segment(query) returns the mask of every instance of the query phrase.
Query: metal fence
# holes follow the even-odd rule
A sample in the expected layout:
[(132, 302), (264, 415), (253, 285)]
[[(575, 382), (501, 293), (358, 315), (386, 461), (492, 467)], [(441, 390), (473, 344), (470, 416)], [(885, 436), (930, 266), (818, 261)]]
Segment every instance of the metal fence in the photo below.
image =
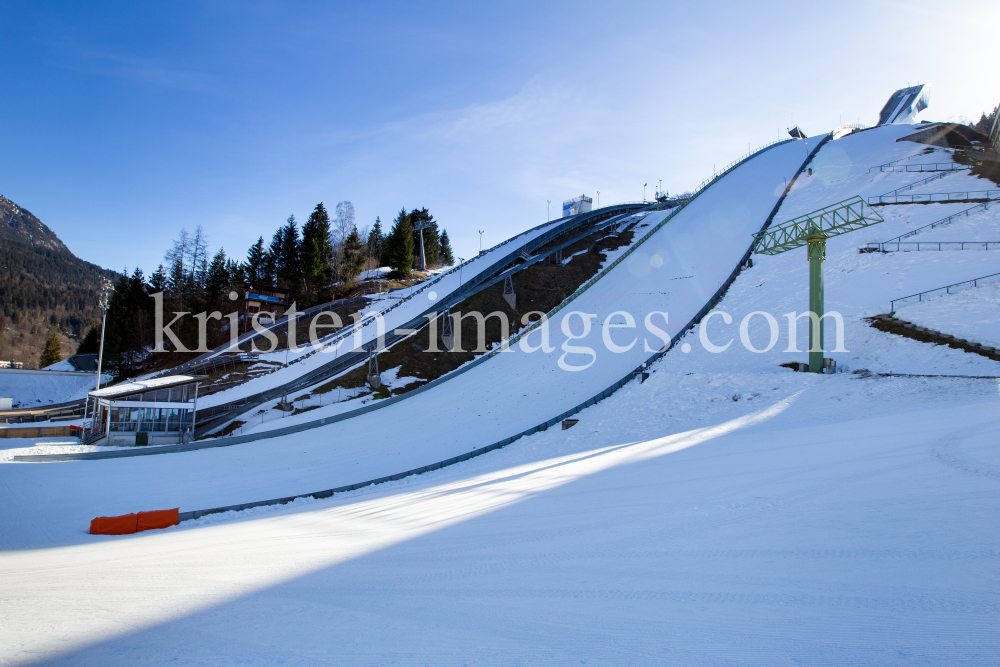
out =
[(959, 212), (928, 224), (889, 240), (883, 243), (892, 243), (917, 234), (922, 231), (945, 225), (950, 223), (959, 217), (967, 217), (971, 212), (979, 210), (989, 210), (989, 202), (983, 202)]
[[(891, 167), (926, 154), (927, 153), (919, 153), (912, 155), (889, 162), (873, 167), (868, 170), (868, 174), (877, 171), (889, 170), (885, 168)], [(947, 150), (941, 149), (941, 152), (948, 154)]]
[(937, 180), (947, 175), (947, 173), (937, 173), (933, 175), (906, 185), (884, 193), (881, 195), (882, 197), (896, 195), (906, 191), (911, 190), (915, 187)]
[(881, 252), (908, 251), (939, 251), (951, 249), (955, 250), (976, 249), (982, 249), (989, 250), (992, 244), (996, 249), (1000, 242), (979, 241), (969, 242), (935, 242), (931, 241), (913, 242), (897, 242), (868, 243), (867, 248)]
[(692, 192), (690, 199), (694, 199), (697, 194), (744, 162), (757, 154), (776, 146), (798, 140), (789, 138), (791, 139), (780, 139), (762, 146), (735, 160), (714, 173), (713, 176), (700, 183)]
[(946, 172), (966, 170), (970, 167), (952, 162), (947, 163), (929, 163), (900, 165), (896, 164), (880, 165), (877, 169), (881, 172)]
[(920, 302), (924, 300), (924, 297), (930, 298), (934, 296), (949, 294), (976, 287), (981, 284), (989, 283), (1000, 281), (1000, 273), (996, 273), (985, 276), (921, 292), (911, 295), (892, 300), (890, 310), (891, 315), (895, 313), (895, 303), (905, 303)]
[(876, 197), (869, 197), (866, 202), (870, 205), (889, 204), (913, 204), (930, 203), (993, 200), (1000, 199), (1000, 190), (986, 190), (982, 191), (975, 191), (940, 193), (930, 193), (903, 195), (884, 195)]

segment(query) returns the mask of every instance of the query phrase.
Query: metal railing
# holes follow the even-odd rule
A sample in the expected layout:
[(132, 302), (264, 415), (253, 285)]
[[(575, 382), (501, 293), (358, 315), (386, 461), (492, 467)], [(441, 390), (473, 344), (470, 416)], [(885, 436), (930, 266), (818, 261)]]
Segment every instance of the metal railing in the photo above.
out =
[(966, 165), (962, 165), (952, 162), (950, 163), (927, 163), (903, 165), (882, 165), (878, 168), (880, 172), (946, 172), (967, 170), (971, 168)]
[[(1000, 245), (998, 241), (991, 242), (987, 241), (963, 242), (935, 242), (931, 241), (911, 242), (897, 242), (868, 243), (866, 248), (882, 252), (907, 251), (940, 251), (946, 249), (953, 249), (960, 250), (980, 248), (989, 250), (991, 244), (995, 247)], [(888, 250), (887, 247), (893, 247), (895, 250)]]
[(792, 138), (787, 139), (780, 139), (762, 146), (735, 160), (713, 174), (713, 176), (700, 183), (692, 192), (688, 201), (692, 200), (702, 191), (710, 185), (720, 179), (745, 161), (754, 156), (777, 145), (788, 143), (797, 140)]
[(884, 193), (879, 197), (884, 197), (896, 195), (903, 192), (939, 179), (947, 175), (946, 171), (941, 173), (937, 173), (933, 175), (906, 185)]
[[(887, 167), (891, 167), (920, 156), (928, 154), (924, 152), (921, 152), (902, 158), (872, 167), (868, 171), (869, 174), (875, 171), (882, 171)], [(944, 149), (940, 149), (940, 151), (950, 155), (948, 151)]]
[(876, 197), (869, 197), (866, 202), (870, 205), (893, 204), (914, 204), (971, 201), (989, 201), (1000, 199), (1000, 190), (987, 190), (983, 191), (975, 191), (940, 193), (932, 193), (901, 195), (884, 195)]
[(924, 296), (941, 295), (948, 294), (976, 287), (980, 284), (989, 283), (1000, 281), (1000, 273), (996, 273), (985, 276), (921, 292), (904, 297), (891, 300), (890, 314), (895, 314), (895, 303), (908, 302), (914, 298), (917, 302), (921, 302)]
[(924, 230), (931, 229), (951, 223), (955, 219), (959, 217), (967, 217), (973, 211), (981, 209), (988, 210), (989, 206), (989, 202), (983, 202), (962, 211), (925, 225), (911, 231), (889, 240), (883, 243), (891, 243), (896, 242), (914, 235)]
[[(842, 124), (835, 128), (830, 134), (832, 136), (836, 136), (841, 130), (850, 129), (854, 130), (856, 132), (872, 129), (873, 127), (858, 123), (848, 123), (846, 124)], [(843, 136), (849, 136), (848, 134)]]

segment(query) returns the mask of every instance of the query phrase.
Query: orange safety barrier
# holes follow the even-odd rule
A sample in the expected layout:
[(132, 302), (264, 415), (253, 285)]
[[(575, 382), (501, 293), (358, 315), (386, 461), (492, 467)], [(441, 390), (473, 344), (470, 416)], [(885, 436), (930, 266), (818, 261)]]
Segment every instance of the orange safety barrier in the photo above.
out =
[(166, 510), (138, 512), (137, 531), (166, 528), (178, 524), (179, 508), (175, 508)]
[(118, 535), (131, 534), (145, 530), (166, 528), (178, 524), (179, 514), (179, 507), (167, 510), (148, 511), (112, 517), (99, 517), (91, 520), (90, 533), (104, 535)]
[(90, 527), (90, 533), (97, 535), (117, 535), (132, 534), (137, 532), (137, 516), (134, 512), (123, 516), (107, 517), (99, 517), (92, 520)]

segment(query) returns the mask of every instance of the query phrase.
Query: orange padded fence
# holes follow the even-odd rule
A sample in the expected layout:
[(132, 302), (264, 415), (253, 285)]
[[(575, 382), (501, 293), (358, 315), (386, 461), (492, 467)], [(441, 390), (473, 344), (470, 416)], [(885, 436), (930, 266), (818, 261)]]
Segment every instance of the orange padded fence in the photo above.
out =
[(178, 524), (179, 507), (167, 510), (151, 511), (138, 513), (137, 527), (137, 531), (166, 528)]
[(167, 510), (149, 511), (111, 517), (99, 517), (91, 520), (90, 533), (97, 535), (120, 535), (131, 534), (145, 530), (166, 528), (178, 524), (179, 507)]
[(133, 513), (122, 516), (108, 517), (100, 517), (96, 518), (91, 521), (90, 530), (90, 534), (111, 535), (116, 535), (131, 534), (137, 532), (137, 514)]

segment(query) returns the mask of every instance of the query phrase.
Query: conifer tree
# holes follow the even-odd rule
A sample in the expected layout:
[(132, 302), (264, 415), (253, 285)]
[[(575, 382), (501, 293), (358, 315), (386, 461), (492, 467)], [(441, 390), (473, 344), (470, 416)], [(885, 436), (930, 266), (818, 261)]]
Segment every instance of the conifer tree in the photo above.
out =
[(61, 347), (56, 332), (52, 331), (39, 358), (39, 368), (44, 368), (60, 361), (61, 359)]
[(170, 262), (168, 266), (168, 271), (166, 275), (165, 293), (166, 299), (165, 303), (168, 303), (171, 310), (183, 310), (183, 306), (187, 292), (187, 275), (184, 269), (182, 253), (168, 253), (166, 259)]
[(165, 295), (175, 308), (181, 310), (184, 303), (188, 285), (188, 274), (186, 270), (186, 263), (191, 250), (191, 238), (186, 229), (182, 228), (177, 239), (173, 241), (172, 247), (166, 252), (164, 258), (167, 269), (166, 270)]
[(266, 254), (263, 237), (259, 237), (258, 241), (249, 249), (246, 260), (243, 266), (246, 282), (251, 285), (257, 286), (265, 284), (264, 273), (265, 256)]
[(443, 230), (440, 239), (440, 255), (442, 264), (446, 266), (453, 266), (455, 262), (453, 251), (450, 245), (450, 240), (446, 230)]
[(229, 278), (227, 272), (227, 260), (224, 249), (220, 248), (218, 252), (214, 255), (208, 267), (205, 285), (206, 298), (210, 306), (217, 304), (222, 298), (229, 284)]
[(344, 260), (342, 270), (345, 283), (353, 283), (359, 274), (365, 262), (365, 257), (360, 237), (356, 228), (353, 228), (344, 241)]
[(294, 215), (290, 215), (285, 224), (280, 231), (280, 242), (279, 257), (276, 263), (277, 281), (279, 285), (291, 291), (294, 298), (298, 293), (302, 279), (301, 242), (299, 233)]
[[(109, 298), (107, 314), (107, 327), (105, 339), (105, 357), (109, 369), (119, 378), (127, 377), (140, 370), (148, 349), (152, 346), (154, 336), (153, 325), (153, 303), (141, 270), (137, 269), (130, 275), (124, 270)], [(193, 319), (186, 322), (191, 329), (177, 331), (180, 338), (185, 341), (196, 337)]]
[(369, 234), (367, 241), (367, 253), (369, 258), (374, 260), (377, 266), (382, 266), (382, 255), (385, 239), (380, 220), (378, 216)]
[(155, 293), (164, 291), (167, 287), (167, 278), (163, 264), (160, 264), (154, 272), (150, 276), (149, 283), (150, 293)]
[(406, 210), (402, 209), (397, 216), (392, 229), (385, 243), (385, 259), (397, 277), (409, 277), (413, 262), (413, 237), (412, 226)]
[(266, 274), (267, 281), (269, 285), (274, 285), (276, 281), (281, 259), (282, 229), (280, 226), (273, 234), (270, 242), (264, 256), (264, 268), (262, 273)]
[(330, 218), (321, 201), (316, 207), (302, 229), (302, 268), (304, 287), (304, 292), (314, 304), (329, 299), (332, 278), (331, 263), (333, 252), (330, 230)]
[(230, 290), (245, 283), (246, 279), (243, 265), (231, 258), (228, 258), (226, 264), (226, 273)]
[(99, 353), (100, 341), (100, 325), (95, 323), (89, 330), (81, 342), (75, 354)]

